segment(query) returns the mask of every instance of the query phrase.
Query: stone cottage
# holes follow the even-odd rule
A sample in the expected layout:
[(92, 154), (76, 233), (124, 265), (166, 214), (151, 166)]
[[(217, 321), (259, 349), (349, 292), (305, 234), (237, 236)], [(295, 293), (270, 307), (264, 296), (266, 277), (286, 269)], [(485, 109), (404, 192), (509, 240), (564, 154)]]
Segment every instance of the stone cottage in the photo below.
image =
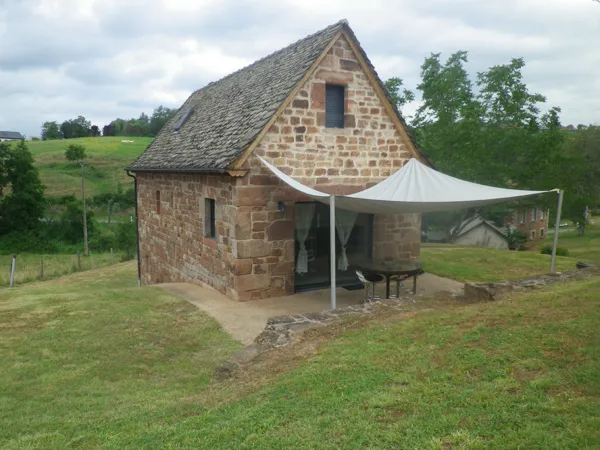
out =
[[(141, 156), (128, 169), (136, 178), (141, 283), (182, 282), (205, 283), (234, 299), (245, 300), (287, 295), (303, 290), (324, 287), (329, 285), (329, 206), (313, 202), (279, 181), (257, 158), (257, 154), (300, 182), (329, 193), (350, 194), (371, 186), (391, 175), (413, 157), (429, 165), (426, 156), (420, 151), (352, 30), (344, 19), (193, 93)], [(411, 259), (420, 256), (420, 215), (392, 215), (346, 214), (340, 211), (337, 227), (338, 266), (337, 279), (340, 286), (356, 285), (355, 265), (368, 259)]]

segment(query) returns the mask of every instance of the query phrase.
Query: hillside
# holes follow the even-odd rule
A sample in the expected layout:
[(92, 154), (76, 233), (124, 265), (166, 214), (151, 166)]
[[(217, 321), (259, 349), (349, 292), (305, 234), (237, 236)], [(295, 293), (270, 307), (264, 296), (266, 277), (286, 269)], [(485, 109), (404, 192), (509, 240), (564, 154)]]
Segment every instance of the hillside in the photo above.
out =
[(527, 448), (600, 448), (600, 381), (600, 278), (550, 286), (543, 290), (520, 293), (495, 303), (465, 304), (449, 299), (422, 299), (402, 312), (383, 311), (373, 318), (356, 316), (334, 326), (312, 330), (297, 344), (273, 350), (232, 380), (220, 382), (211, 379), (216, 366), (241, 348), (214, 320), (185, 302), (155, 287), (135, 287), (135, 261), (52, 280), (0, 291), (0, 379), (0, 448), (260, 448), (404, 448), (435, 449)]
[[(39, 169), (41, 178), (47, 189), (45, 194), (51, 197), (73, 194), (80, 197), (81, 193), (81, 169), (79, 165), (66, 160), (64, 154), (66, 147), (71, 144), (81, 144), (85, 146), (88, 154), (86, 172), (86, 197), (106, 192), (115, 191), (118, 183), (122, 184), (124, 189), (132, 185), (132, 179), (127, 176), (124, 169), (127, 165), (143, 152), (153, 138), (133, 137), (98, 137), (96, 138), (83, 138), (64, 140), (40, 141), (32, 141), (27, 143), (34, 156)], [(126, 143), (122, 140), (135, 141)]]

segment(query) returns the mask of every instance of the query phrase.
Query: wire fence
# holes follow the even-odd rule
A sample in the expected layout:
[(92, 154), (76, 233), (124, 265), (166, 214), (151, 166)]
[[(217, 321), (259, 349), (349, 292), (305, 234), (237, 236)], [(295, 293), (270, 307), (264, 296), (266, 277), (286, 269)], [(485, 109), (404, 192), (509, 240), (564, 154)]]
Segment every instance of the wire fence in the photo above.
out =
[(119, 261), (120, 255), (112, 250), (108, 252), (96, 254), (92, 253), (85, 257), (82, 253), (72, 254), (31, 254), (27, 253), (15, 255), (0, 255), (0, 286), (11, 287), (35, 281), (42, 281), (77, 272), (89, 270), (107, 266)]

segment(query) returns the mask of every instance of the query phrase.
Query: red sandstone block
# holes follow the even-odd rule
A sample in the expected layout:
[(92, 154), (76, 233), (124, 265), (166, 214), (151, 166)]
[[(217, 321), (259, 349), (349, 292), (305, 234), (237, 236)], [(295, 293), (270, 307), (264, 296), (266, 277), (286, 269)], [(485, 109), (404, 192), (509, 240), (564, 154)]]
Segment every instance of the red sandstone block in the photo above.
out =
[(326, 90), (325, 83), (319, 83), (315, 82), (312, 86), (311, 93), (311, 101), (316, 102), (324, 104), (325, 100), (325, 92)]
[(319, 69), (315, 74), (315, 78), (321, 80), (325, 81), (327, 83), (333, 83), (337, 84), (348, 85), (352, 83), (353, 79), (353, 74), (346, 72), (340, 72), (324, 69)]

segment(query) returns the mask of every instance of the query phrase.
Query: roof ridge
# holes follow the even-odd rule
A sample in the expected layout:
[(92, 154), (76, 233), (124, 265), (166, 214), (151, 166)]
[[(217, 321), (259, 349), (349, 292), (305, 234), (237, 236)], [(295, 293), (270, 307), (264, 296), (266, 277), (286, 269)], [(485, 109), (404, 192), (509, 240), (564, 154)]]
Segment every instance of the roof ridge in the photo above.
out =
[(287, 50), (291, 47), (299, 45), (303, 42), (313, 38), (326, 32), (332, 31), (337, 28), (348, 27), (349, 23), (347, 19), (342, 19), (337, 22), (326, 27), (320, 30), (293, 42), (284, 47), (277, 50), (233, 72), (217, 80), (211, 82), (193, 92), (192, 95), (213, 85), (221, 82), (235, 75), (272, 57)]

